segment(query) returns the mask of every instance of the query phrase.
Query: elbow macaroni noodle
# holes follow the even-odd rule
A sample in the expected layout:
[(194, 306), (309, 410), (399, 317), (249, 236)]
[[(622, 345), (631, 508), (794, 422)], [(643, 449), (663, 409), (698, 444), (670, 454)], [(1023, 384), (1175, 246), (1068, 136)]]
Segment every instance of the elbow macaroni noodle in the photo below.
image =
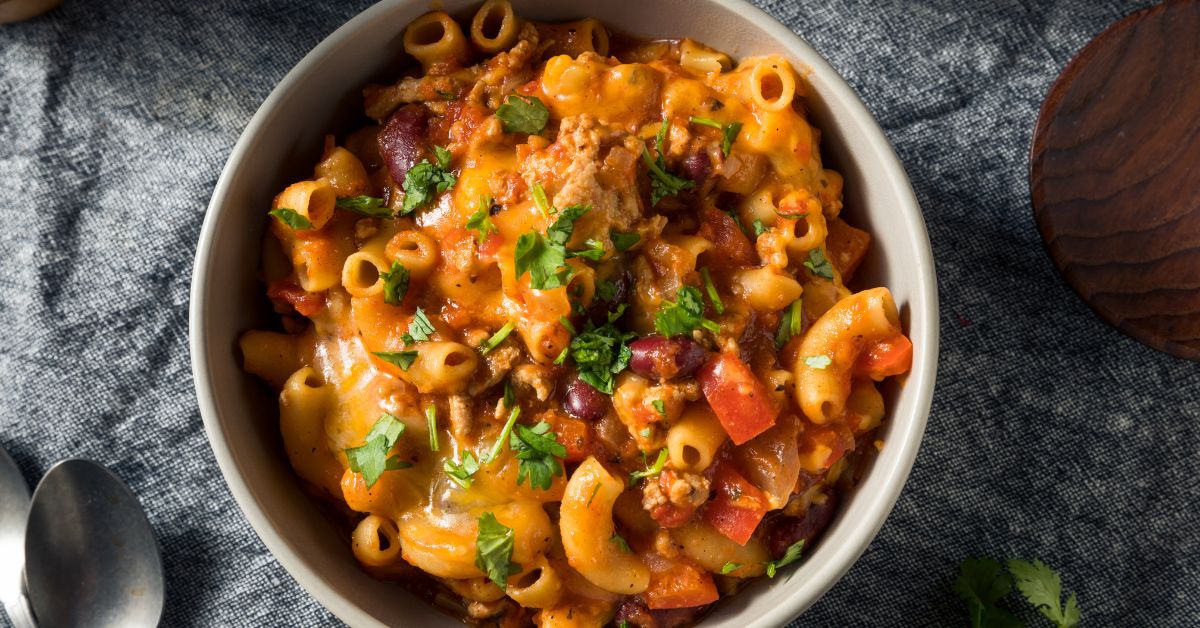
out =
[(640, 42), (612, 33), (595, 18), (552, 24), (522, 20), (507, 0), (487, 0), (467, 21), (435, 10), (410, 23), (401, 42), (420, 70), (389, 86), (367, 86), (364, 107), (374, 123), (341, 139), (328, 135), (313, 170), (275, 195), (263, 256), (268, 296), (281, 321), (276, 331), (246, 331), (239, 343), (245, 369), (277, 390), (283, 448), (298, 477), (352, 515), (350, 552), (369, 572), (381, 578), (427, 579), (475, 620), (515, 626), (602, 626), (647, 611), (677, 609), (689, 623), (780, 558), (779, 541), (817, 543), (820, 530), (799, 522), (846, 487), (865, 452), (856, 451), (886, 419), (887, 378), (907, 372), (912, 352), (890, 291), (848, 289), (871, 238), (840, 219), (843, 179), (820, 162), (819, 137), (804, 116), (805, 82), (782, 56), (735, 59), (694, 40)]

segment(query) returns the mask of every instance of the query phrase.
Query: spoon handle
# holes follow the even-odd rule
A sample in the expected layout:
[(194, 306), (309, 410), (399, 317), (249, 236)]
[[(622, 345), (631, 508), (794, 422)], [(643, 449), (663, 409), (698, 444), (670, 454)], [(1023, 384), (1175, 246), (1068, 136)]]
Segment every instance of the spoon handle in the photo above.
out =
[(25, 594), (21, 593), (20, 595), (6, 602), (4, 606), (10, 620), (15, 628), (38, 628), (38, 624), (34, 618), (29, 601)]

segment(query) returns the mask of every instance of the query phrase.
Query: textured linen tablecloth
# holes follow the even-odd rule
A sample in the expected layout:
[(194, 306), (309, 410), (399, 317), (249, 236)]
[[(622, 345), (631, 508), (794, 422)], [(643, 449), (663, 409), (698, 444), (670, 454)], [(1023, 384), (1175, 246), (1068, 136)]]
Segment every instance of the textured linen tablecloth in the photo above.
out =
[[(763, 2), (763, 7), (813, 44), (854, 87), (885, 129), (910, 174), (929, 227), (940, 283), (942, 343), (940, 372), (926, 439), (908, 484), (878, 537), (846, 577), (796, 623), (805, 626), (964, 626), (967, 617), (950, 587), (959, 562), (967, 556), (1038, 557), (1061, 570), (1089, 626), (1200, 626), (1200, 366), (1154, 352), (1104, 326), (1057, 276), (1035, 230), (1028, 203), (1027, 154), (1039, 104), (1055, 76), (1088, 39), (1143, 4), (1088, 0), (951, 2), (841, 1)], [(286, 71), (326, 35), (367, 6), (369, 2), (179, 2), (68, 0), (62, 8), (26, 23), (0, 27), (0, 445), (13, 454), (31, 482), (61, 457), (84, 456), (109, 464), (138, 494), (161, 541), (167, 578), (166, 626), (306, 626), (338, 623), (273, 560), (238, 509), (217, 468), (196, 408), (186, 343), (189, 277), (200, 224), (220, 169), (250, 116)]]

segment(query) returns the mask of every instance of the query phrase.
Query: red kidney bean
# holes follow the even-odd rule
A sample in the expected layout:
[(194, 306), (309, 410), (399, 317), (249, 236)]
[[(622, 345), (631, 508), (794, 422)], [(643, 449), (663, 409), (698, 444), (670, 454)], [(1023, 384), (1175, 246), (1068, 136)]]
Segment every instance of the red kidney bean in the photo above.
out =
[(695, 625), (704, 614), (708, 612), (712, 605), (671, 609), (653, 610), (649, 611), (655, 622), (655, 628), (678, 628)]
[(709, 176), (711, 169), (711, 161), (706, 151), (702, 150), (686, 156), (682, 164), (682, 169), (686, 177), (694, 181), (697, 186), (701, 185)]
[(634, 372), (644, 377), (661, 381), (681, 377), (688, 377), (697, 371), (704, 362), (708, 354), (705, 349), (693, 341), (682, 337), (668, 338), (658, 335), (652, 335), (635, 340), (629, 345), (632, 353), (629, 365)]
[(563, 405), (568, 414), (582, 420), (596, 420), (601, 418), (606, 414), (608, 402), (606, 395), (576, 376), (572, 376), (565, 389)]
[(427, 121), (425, 110), (417, 105), (408, 105), (397, 110), (389, 116), (378, 136), (380, 153), (388, 167), (394, 181), (399, 185), (403, 182), (409, 169), (417, 163), (423, 152)]
[(657, 628), (657, 623), (643, 600), (635, 595), (625, 598), (618, 608), (612, 624), (619, 626), (626, 626), (642, 628)]
[(828, 526), (836, 513), (839, 501), (836, 494), (830, 494), (824, 503), (812, 503), (803, 517), (784, 516), (773, 520), (767, 535), (768, 548), (772, 557), (779, 560), (790, 546), (801, 540), (805, 541), (805, 552), (809, 551), (811, 544)]

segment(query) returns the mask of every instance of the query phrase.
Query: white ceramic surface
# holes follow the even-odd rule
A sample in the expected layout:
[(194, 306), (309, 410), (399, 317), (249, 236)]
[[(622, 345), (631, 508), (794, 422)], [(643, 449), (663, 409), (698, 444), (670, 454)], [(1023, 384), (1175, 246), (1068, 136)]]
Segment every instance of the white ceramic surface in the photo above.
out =
[[(450, 626), (456, 624), (397, 585), (377, 581), (360, 570), (344, 537), (301, 490), (282, 452), (274, 397), (263, 385), (241, 371), (235, 342), (243, 331), (270, 324), (263, 286), (256, 279), (260, 244), (270, 200), (285, 184), (308, 175), (319, 154), (323, 135), (333, 129), (343, 134), (361, 106), (357, 94), (364, 83), (394, 79), (404, 63), (400, 38), (406, 24), (430, 8), (426, 2), (385, 0), (363, 12), (326, 38), (285, 77), (252, 118), (233, 151), (212, 195), (196, 254), (190, 306), (190, 341), (197, 398), (212, 448), (233, 495), (262, 540), (295, 579), (332, 612), (353, 626)], [(851, 223), (871, 231), (875, 243), (856, 282), (859, 286), (886, 285), (893, 291), (915, 348), (913, 369), (904, 385), (888, 390), (889, 414), (881, 435), (887, 443), (819, 543), (799, 566), (723, 602), (703, 623), (707, 626), (750, 628), (782, 625), (811, 605), (847, 571), (875, 536), (896, 501), (914, 461), (924, 431), (934, 385), (938, 339), (937, 295), (931, 251), (921, 213), (902, 167), (881, 130), (856, 95), (811, 47), (766, 14), (740, 0), (584, 0), (568, 3), (551, 0), (513, 0), (520, 15), (551, 21), (593, 15), (626, 34), (645, 37), (692, 37), (738, 57), (769, 53), (786, 54), (807, 77), (814, 93), (809, 96), (812, 122), (823, 131), (822, 152), (826, 162), (846, 175), (846, 213)], [(442, 6), (453, 14), (476, 7), (477, 1), (445, 0)]]

